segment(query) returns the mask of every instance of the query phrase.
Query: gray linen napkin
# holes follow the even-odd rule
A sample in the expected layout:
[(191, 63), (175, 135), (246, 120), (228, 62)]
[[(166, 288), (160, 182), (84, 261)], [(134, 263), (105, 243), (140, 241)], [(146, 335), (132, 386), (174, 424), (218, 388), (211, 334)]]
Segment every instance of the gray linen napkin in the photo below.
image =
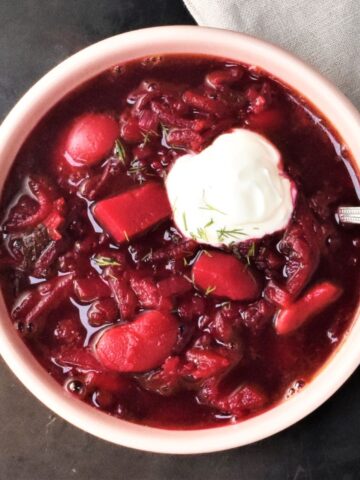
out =
[(326, 76), (345, 93), (358, 109), (360, 109), (360, 0), (183, 0), (187, 7), (199, 25), (210, 26), (235, 30), (253, 35), (278, 45), (297, 55)]

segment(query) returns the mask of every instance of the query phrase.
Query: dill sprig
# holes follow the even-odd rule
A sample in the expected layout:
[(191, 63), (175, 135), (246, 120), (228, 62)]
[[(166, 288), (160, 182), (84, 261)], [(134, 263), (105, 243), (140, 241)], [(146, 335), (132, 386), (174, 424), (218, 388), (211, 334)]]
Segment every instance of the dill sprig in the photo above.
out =
[(188, 227), (186, 218), (186, 214), (187, 213), (183, 212), (182, 217), (185, 230), (188, 230)]
[(186, 276), (188, 275), (183, 275), (183, 279), (184, 278), (189, 282), (192, 284), (194, 284), (194, 279), (193, 275), (192, 277)]
[(198, 209), (211, 211), (219, 213), (223, 215), (225, 215), (225, 212), (222, 211), (207, 202), (205, 198), (205, 191), (203, 191), (202, 201), (204, 206), (200, 206)]
[(206, 202), (203, 207), (199, 207), (199, 209), (204, 210), (213, 211), (219, 213), (223, 215), (225, 215), (226, 214), (222, 211), (213, 206)]
[(175, 214), (177, 210), (177, 207), (178, 197), (176, 197), (175, 200), (171, 206), (173, 213)]
[(247, 264), (250, 265), (250, 261), (251, 257), (254, 257), (256, 252), (256, 247), (255, 242), (252, 242), (252, 243), (249, 248), (246, 255)]
[(164, 124), (162, 122), (160, 125), (162, 133), (162, 134), (165, 138), (168, 134), (170, 130), (171, 129)]
[[(215, 223), (213, 219), (210, 219), (204, 226), (204, 227), (198, 227), (196, 233), (192, 232), (189, 232), (189, 233), (193, 240), (207, 241), (209, 240), (208, 235), (206, 229)], [(187, 229), (187, 225), (185, 228)]]
[(150, 140), (152, 135), (153, 136), (158, 136), (157, 132), (153, 131), (154, 130), (150, 130), (145, 133), (146, 132), (142, 132), (143, 140), (142, 145), (145, 146)]
[(206, 296), (210, 295), (210, 294), (216, 290), (216, 286), (208, 286), (205, 291), (204, 294)]
[(208, 237), (206, 231), (207, 230), (203, 227), (199, 227), (198, 229), (197, 227), (197, 235), (200, 240), (208, 241)]
[(218, 237), (219, 241), (222, 241), (226, 239), (231, 238), (238, 239), (240, 236), (245, 235), (242, 231), (241, 229), (228, 229), (225, 227), (222, 228), (217, 230)]
[(131, 175), (138, 175), (144, 173), (146, 170), (146, 166), (141, 165), (141, 164), (138, 159), (134, 159), (130, 164), (130, 168), (128, 169), (128, 173)]
[(208, 241), (208, 237), (205, 228), (199, 227), (196, 232), (197, 233), (191, 232), (189, 232), (190, 235), (193, 240), (198, 241)]
[(98, 256), (94, 258), (94, 260), (99, 267), (114, 266), (121, 266), (121, 264), (119, 262), (112, 258), (110, 257)]
[(145, 132), (147, 133), (142, 133), (143, 139), (142, 145), (145, 146), (150, 140), (150, 136), (151, 136), (150, 132)]
[(126, 156), (126, 151), (122, 143), (118, 138), (115, 142), (114, 153), (115, 156), (119, 159), (121, 163), (125, 164)]

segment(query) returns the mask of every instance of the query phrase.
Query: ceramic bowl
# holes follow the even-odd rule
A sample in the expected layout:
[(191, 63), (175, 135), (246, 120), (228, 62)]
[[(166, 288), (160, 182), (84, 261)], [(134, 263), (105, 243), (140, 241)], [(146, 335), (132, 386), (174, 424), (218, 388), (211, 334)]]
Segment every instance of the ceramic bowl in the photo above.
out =
[[(252, 37), (230, 31), (190, 26), (171, 26), (146, 29), (118, 35), (95, 44), (74, 55), (49, 72), (24, 95), (5, 119), (0, 129), (0, 190), (19, 148), (33, 128), (50, 108), (69, 92), (87, 80), (113, 65), (141, 57), (163, 54), (189, 53), (214, 55), (258, 66), (294, 89), (314, 105), (336, 129), (358, 163), (355, 168), (360, 166), (360, 115), (342, 93), (324, 78), (298, 59), (280, 48)], [(169, 430), (146, 427), (112, 417), (93, 408), (67, 394), (38, 363), (27, 348), (12, 325), (2, 297), (0, 301), (0, 352), (6, 363), (27, 388), (50, 409), (74, 425), (98, 437), (120, 445), (155, 452), (184, 454), (218, 451), (240, 446), (265, 438), (288, 427), (312, 412), (335, 392), (360, 364), (360, 328), (359, 309), (341, 344), (311, 382), (297, 394), (262, 414), (237, 424), (201, 430)]]

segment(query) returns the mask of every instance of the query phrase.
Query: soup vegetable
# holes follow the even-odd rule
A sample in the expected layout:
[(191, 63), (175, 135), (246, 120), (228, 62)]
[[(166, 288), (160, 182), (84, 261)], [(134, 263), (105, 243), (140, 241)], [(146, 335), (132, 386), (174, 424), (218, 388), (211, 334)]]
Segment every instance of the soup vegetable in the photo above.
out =
[(27, 139), (18, 154), (5, 185), (1, 203), (0, 271), (2, 290), (15, 327), (34, 356), (65, 391), (100, 410), (129, 421), (164, 428), (205, 428), (240, 421), (270, 408), (305, 387), (341, 341), (354, 316), (359, 288), (359, 230), (339, 225), (335, 213), (338, 204), (357, 204), (350, 153), (327, 121), (300, 95), (259, 69), (221, 59), (201, 56), (163, 55), (115, 66), (72, 92), (51, 109)]

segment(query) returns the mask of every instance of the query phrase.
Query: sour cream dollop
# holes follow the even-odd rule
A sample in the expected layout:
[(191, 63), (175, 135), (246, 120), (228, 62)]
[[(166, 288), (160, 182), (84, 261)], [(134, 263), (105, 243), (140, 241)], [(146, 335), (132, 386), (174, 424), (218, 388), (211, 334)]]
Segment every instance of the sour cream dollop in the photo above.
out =
[(175, 223), (186, 238), (193, 238), (202, 243), (215, 246), (228, 245), (262, 237), (283, 229), (287, 226), (293, 212), (296, 190), (292, 181), (282, 170), (281, 154), (277, 148), (262, 135), (248, 130), (239, 128), (218, 136), (213, 143), (198, 154), (187, 154), (178, 158), (172, 167), (166, 179), (166, 187), (173, 213)]

